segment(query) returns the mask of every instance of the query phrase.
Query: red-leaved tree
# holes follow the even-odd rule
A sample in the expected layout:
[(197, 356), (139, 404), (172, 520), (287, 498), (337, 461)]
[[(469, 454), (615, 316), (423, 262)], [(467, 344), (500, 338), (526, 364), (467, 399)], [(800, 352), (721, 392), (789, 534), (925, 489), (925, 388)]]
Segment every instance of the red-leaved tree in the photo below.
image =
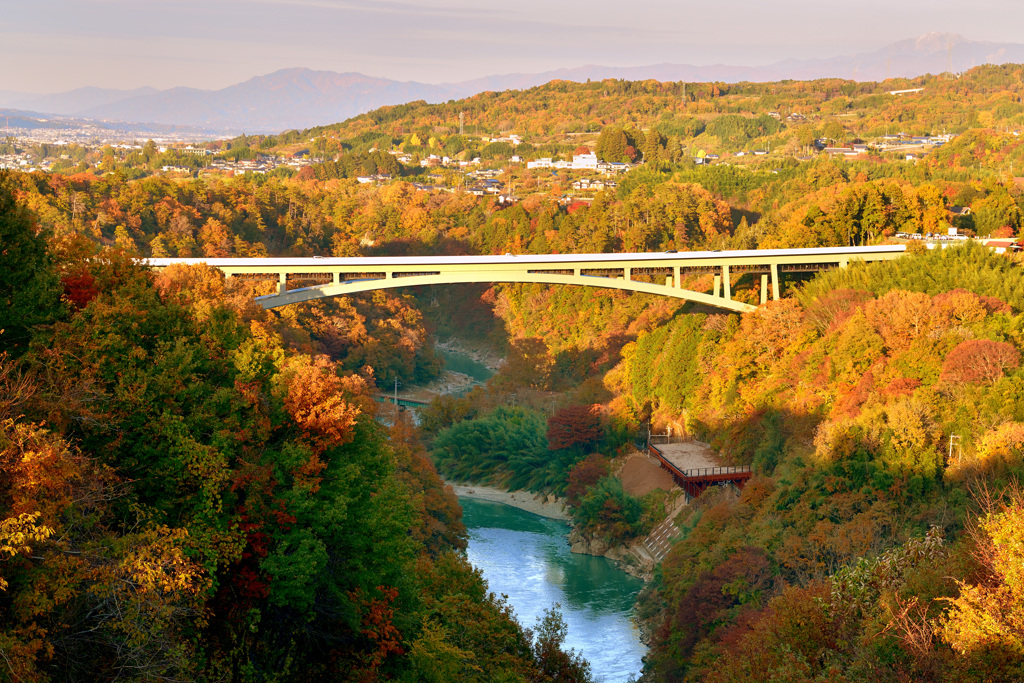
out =
[(1015, 369), (1019, 366), (1020, 352), (1009, 343), (980, 339), (963, 341), (947, 354), (939, 380), (950, 383), (993, 383), (1002, 377), (1006, 371)]
[(608, 474), (609, 470), (609, 463), (600, 453), (594, 453), (577, 463), (570, 471), (568, 477), (569, 482), (566, 491), (566, 497), (571, 505), (576, 506), (591, 487)]
[(84, 308), (94, 298), (98, 295), (99, 289), (93, 276), (84, 267), (65, 275), (60, 279), (64, 292), (64, 296), (76, 311)]
[(570, 406), (559, 410), (548, 421), (548, 427), (547, 436), (550, 450), (557, 450), (569, 448), (576, 445), (589, 446), (599, 441), (603, 434), (601, 424), (600, 406), (595, 404), (588, 406)]

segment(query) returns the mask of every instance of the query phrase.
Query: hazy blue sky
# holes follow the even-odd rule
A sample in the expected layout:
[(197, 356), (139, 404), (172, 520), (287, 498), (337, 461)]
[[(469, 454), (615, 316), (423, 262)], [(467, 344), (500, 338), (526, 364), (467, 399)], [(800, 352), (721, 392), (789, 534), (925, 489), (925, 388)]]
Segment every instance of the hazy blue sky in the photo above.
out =
[(971, 40), (1024, 43), (1024, 3), (1020, 0), (762, 0), (512, 0), (426, 0), (422, 2), (356, 0), (11, 0), (0, 14), (0, 90), (52, 93), (86, 85), (123, 88), (188, 86), (215, 89), (284, 68), (296, 66), (434, 83), (457, 81), (491, 74), (540, 71), (591, 64), (629, 66), (662, 63), (763, 65), (787, 58), (827, 57), (866, 51), (932, 31), (957, 32)]

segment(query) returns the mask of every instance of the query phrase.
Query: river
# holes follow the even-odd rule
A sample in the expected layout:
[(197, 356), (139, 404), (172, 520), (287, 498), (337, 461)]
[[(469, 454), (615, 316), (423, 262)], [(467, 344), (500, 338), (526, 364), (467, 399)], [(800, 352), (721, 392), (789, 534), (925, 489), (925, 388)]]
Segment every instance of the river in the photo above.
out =
[(468, 355), (463, 353), (446, 349), (435, 348), (435, 353), (443, 358), (445, 365), (445, 370), (462, 373), (468, 376), (478, 383), (484, 383), (495, 373), (491, 369)]
[(507, 595), (520, 623), (532, 629), (545, 611), (558, 602), (568, 629), (566, 647), (581, 653), (591, 664), (595, 680), (604, 683), (619, 683), (639, 675), (645, 650), (633, 618), (635, 598), (643, 585), (642, 581), (623, 572), (605, 558), (571, 553), (566, 537), (569, 528), (566, 523), (541, 517), (504, 504), (460, 498), (469, 535), (468, 558), (483, 574), (493, 592)]

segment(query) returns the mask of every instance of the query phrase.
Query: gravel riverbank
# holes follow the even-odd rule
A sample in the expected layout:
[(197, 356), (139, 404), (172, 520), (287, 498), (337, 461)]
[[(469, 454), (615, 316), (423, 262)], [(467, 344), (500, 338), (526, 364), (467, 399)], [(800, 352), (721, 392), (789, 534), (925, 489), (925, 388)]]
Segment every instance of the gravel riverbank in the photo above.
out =
[(468, 485), (446, 482), (452, 486), (457, 496), (502, 503), (548, 518), (566, 521), (570, 519), (562, 501), (550, 496), (537, 495), (526, 491), (507, 491), (499, 488), (477, 485)]

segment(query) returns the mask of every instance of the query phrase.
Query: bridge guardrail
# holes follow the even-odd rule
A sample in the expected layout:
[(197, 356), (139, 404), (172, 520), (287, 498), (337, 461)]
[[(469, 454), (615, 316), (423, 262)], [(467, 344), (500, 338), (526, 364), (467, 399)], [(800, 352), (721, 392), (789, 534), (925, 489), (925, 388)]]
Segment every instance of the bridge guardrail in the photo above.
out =
[[(398, 397), (398, 405), (405, 407), (420, 407), (429, 405), (429, 402), (420, 400)], [(377, 394), (374, 398), (378, 403), (393, 404), (395, 399), (391, 396), (381, 394)]]

